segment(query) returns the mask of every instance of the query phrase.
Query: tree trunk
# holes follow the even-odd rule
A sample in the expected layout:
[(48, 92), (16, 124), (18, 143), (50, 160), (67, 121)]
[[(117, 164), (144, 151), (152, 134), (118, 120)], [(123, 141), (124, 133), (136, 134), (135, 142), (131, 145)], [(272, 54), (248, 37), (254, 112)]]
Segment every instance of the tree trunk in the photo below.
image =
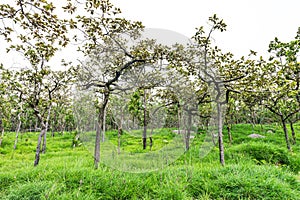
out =
[(122, 129), (120, 126), (118, 129), (118, 142), (117, 153), (120, 154), (120, 149), (121, 141)]
[(16, 149), (18, 141), (18, 138), (21, 126), (22, 123), (21, 118), (21, 113), (19, 113), (17, 117), (18, 117), (18, 123), (19, 121), (16, 131), (16, 135), (14, 145), (14, 151)]
[(289, 140), (288, 133), (286, 125), (286, 121), (285, 121), (283, 116), (281, 114), (280, 119), (281, 117), (281, 122), (282, 124), (285, 137), (287, 148), (289, 151), (292, 151)]
[(144, 90), (144, 97), (143, 101), (144, 107), (144, 111), (143, 115), (144, 115), (143, 123), (144, 127), (143, 132), (143, 149), (146, 149), (147, 145), (147, 114), (146, 99), (146, 90)]
[(152, 151), (153, 144), (153, 140), (151, 135), (149, 138), (150, 142), (149, 145), (150, 147), (150, 151)]
[(218, 123), (218, 134), (219, 150), (220, 162), (223, 167), (225, 165), (224, 150), (223, 140), (222, 125), (222, 112), (221, 103), (217, 102), (217, 107)]
[(153, 144), (153, 140), (152, 136), (153, 134), (154, 128), (152, 125), (150, 134), (149, 138), (150, 143), (149, 141), (150, 152), (151, 151), (152, 151)]
[(121, 110), (122, 113), (121, 114), (120, 123), (118, 129), (118, 146), (117, 151), (119, 155), (120, 153), (120, 149), (121, 141), (121, 137), (123, 130), (122, 131), (123, 117), (123, 110)]
[(255, 125), (251, 120), (250, 124), (251, 122), (252, 130), (252, 134), (255, 134), (254, 127), (255, 129)]
[(59, 127), (58, 128), (61, 133), (64, 133), (62, 132), (67, 131), (65, 130), (66, 128), (66, 123), (65, 119), (61, 118), (59, 121)]
[(32, 120), (30, 120), (29, 124), (30, 122), (30, 132), (32, 132)]
[(182, 125), (181, 125), (183, 129), (181, 132), (181, 129), (179, 133), (183, 134), (182, 135), (183, 147), (184, 149), (186, 145), (186, 140), (187, 130), (186, 121), (186, 117), (184, 116), (182, 120)]
[(191, 111), (188, 111), (188, 122), (187, 122), (188, 124), (186, 138), (185, 136), (186, 151), (189, 150), (190, 144), (191, 127), (192, 125), (192, 115)]
[(208, 117), (205, 122), (206, 131), (208, 131), (209, 127), (209, 123), (210, 119)]
[(178, 125), (177, 123), (178, 134), (180, 134), (180, 130), (181, 122), (180, 124), (181, 116), (180, 109), (180, 105), (178, 102), (177, 118), (178, 116)]
[(45, 133), (43, 137), (42, 154), (43, 152), (43, 155), (46, 151), (47, 137), (47, 132), (49, 124), (50, 117), (51, 111), (51, 105), (49, 108), (47, 117), (45, 127), (46, 125), (45, 129)]
[(251, 117), (252, 131), (253, 135), (255, 133), (256, 119), (256, 117), (254, 112), (251, 108)]
[(98, 169), (98, 167), (100, 160), (100, 147), (101, 135), (101, 131), (103, 116), (103, 108), (101, 108), (99, 115), (98, 113), (98, 118), (96, 128), (96, 133), (95, 146), (94, 157), (94, 161), (95, 169)]
[(132, 124), (132, 129), (135, 130), (135, 117), (133, 115)]
[(106, 126), (106, 108), (104, 108), (103, 118), (102, 129), (102, 142), (106, 141), (105, 140), (105, 136)]
[(51, 124), (51, 136), (54, 137), (55, 135), (54, 131), (58, 131), (58, 125), (59, 121), (58, 123), (59, 120), (57, 120), (57, 113), (55, 110), (54, 114), (54, 118)]
[(105, 93), (104, 97), (104, 101), (102, 106), (100, 106), (99, 111), (96, 127), (96, 135), (95, 142), (94, 159), (94, 165), (95, 169), (98, 169), (100, 160), (100, 150), (101, 132), (103, 127), (104, 117), (104, 112), (109, 99), (109, 93)]
[(293, 145), (294, 144), (296, 144), (296, 137), (294, 128), (293, 123), (294, 122), (290, 121), (290, 127), (292, 134)]
[(215, 138), (216, 137), (214, 133), (215, 132), (211, 132), (212, 141), (215, 147), (216, 143)]
[(36, 120), (35, 127), (35, 132), (38, 132), (38, 120)]
[(4, 130), (2, 118), (0, 118), (0, 134), (1, 132), (0, 141), (0, 147), (1, 147), (4, 135)]
[(46, 151), (47, 135), (46, 132), (47, 134), (47, 128), (43, 137), (43, 141), (41, 153), (42, 152), (44, 155)]
[(228, 136), (230, 144), (231, 146), (232, 143), (232, 138), (231, 131), (231, 127), (228, 123), (227, 125), (227, 128)]
[(38, 138), (38, 142), (37, 144), (35, 157), (34, 166), (37, 166), (39, 163), (40, 157), (41, 147), (42, 139), (46, 133), (46, 126), (43, 122), (42, 124), (42, 129), (40, 133)]

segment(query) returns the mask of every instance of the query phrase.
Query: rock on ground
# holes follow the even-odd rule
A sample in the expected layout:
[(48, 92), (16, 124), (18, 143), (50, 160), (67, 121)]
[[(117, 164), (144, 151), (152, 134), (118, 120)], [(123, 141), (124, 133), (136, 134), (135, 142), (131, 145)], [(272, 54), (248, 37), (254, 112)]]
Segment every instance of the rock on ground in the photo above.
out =
[(251, 134), (249, 135), (248, 136), (248, 137), (253, 138), (265, 138), (265, 136), (258, 134)]
[[(184, 132), (188, 130), (172, 130), (172, 132), (177, 134), (181, 134), (186, 133)], [(196, 133), (195, 132), (191, 130), (190, 133), (192, 134)]]

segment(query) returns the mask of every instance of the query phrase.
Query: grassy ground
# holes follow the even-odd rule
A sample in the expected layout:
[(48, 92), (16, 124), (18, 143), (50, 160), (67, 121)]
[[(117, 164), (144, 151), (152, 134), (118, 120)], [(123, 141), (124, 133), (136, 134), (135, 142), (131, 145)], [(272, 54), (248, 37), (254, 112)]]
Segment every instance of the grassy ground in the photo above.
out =
[[(224, 132), (226, 167), (221, 167), (218, 161), (218, 147), (213, 147), (209, 154), (202, 159), (199, 153), (199, 147), (204, 144), (205, 135), (197, 135), (192, 144), (190, 150), (182, 155), (174, 162), (168, 163), (162, 169), (146, 173), (129, 173), (114, 169), (109, 166), (102, 164), (98, 170), (93, 170), (93, 155), (88, 143), (84, 142), (78, 147), (72, 148), (74, 133), (57, 134), (54, 138), (48, 137), (47, 153), (41, 156), (39, 167), (33, 167), (35, 148), (38, 133), (24, 133), (20, 138), (17, 149), (13, 152), (14, 133), (6, 133), (0, 152), (0, 199), (116, 199), (299, 199), (300, 193), (300, 144), (293, 145), (293, 153), (286, 151), (284, 137), (280, 127), (270, 125), (262, 127), (257, 126), (253, 129), (251, 125), (235, 125), (232, 129), (234, 142), (230, 146), (225, 130)], [(124, 133), (122, 137), (121, 150), (128, 153), (144, 153), (149, 150), (142, 150), (141, 138)], [(170, 130), (162, 129), (160, 134), (154, 134), (154, 152), (170, 143), (175, 136)], [(113, 144), (117, 144), (116, 132), (107, 132)], [(254, 139), (246, 137), (252, 133), (258, 133), (267, 137)], [(296, 125), (296, 132), (300, 133), (300, 126)]]

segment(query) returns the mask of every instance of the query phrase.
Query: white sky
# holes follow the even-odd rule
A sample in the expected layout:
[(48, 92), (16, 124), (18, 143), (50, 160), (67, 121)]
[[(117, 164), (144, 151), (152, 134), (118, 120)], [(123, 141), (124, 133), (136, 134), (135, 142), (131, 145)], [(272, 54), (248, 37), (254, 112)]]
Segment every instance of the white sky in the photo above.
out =
[[(207, 26), (208, 17), (216, 14), (223, 19), (228, 26), (226, 32), (213, 35), (216, 40), (217, 45), (225, 51), (230, 51), (238, 57), (248, 54), (250, 49), (256, 51), (261, 55), (266, 55), (269, 42), (276, 37), (283, 41), (289, 41), (295, 38), (297, 30), (300, 25), (300, 0), (211, 0), (151, 0), (110, 0), (114, 5), (121, 8), (122, 12), (122, 16), (128, 19), (142, 21), (146, 28), (160, 28), (178, 32), (188, 37), (193, 36), (196, 27), (203, 26)], [(6, 55), (4, 45), (0, 41), (0, 63), (4, 64), (8, 67), (16, 67), (23, 66), (24, 62), (17, 53), (10, 53), (10, 55)], [(67, 60), (75, 60), (76, 50), (74, 47), (71, 51), (69, 50), (58, 53), (55, 60), (55, 64), (59, 69), (61, 57)]]
[(184, 0), (186, 1), (178, 0), (111, 0), (115, 6), (120, 7), (123, 13), (122, 15), (129, 19), (142, 21), (147, 28), (162, 28), (172, 30), (190, 37), (195, 33), (195, 28), (201, 26), (206, 26), (209, 17), (216, 13), (228, 25), (226, 33), (215, 34), (216, 44), (226, 51), (230, 51), (237, 56), (247, 55), (250, 49), (265, 55), (270, 41), (277, 37), (283, 41), (289, 41), (295, 38), (297, 30), (300, 25), (300, 0)]

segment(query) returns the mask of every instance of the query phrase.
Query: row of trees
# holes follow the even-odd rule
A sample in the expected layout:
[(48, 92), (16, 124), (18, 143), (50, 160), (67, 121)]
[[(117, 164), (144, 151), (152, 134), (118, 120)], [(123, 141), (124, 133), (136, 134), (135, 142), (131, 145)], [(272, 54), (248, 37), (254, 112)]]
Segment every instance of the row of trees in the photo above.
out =
[[(0, 6), (0, 18), (4, 22), (0, 27), (0, 34), (9, 45), (6, 51), (17, 51), (29, 62), (24, 62), (24, 67), (16, 70), (10, 69), (6, 66), (1, 66), (0, 95), (0, 130), (3, 138), (4, 129), (10, 126), (16, 131), (16, 144), (20, 127), (39, 127), (39, 132), (34, 165), (38, 165), (41, 152), (46, 152), (46, 131), (50, 129), (54, 131), (67, 129), (81, 131), (92, 129), (96, 130), (94, 159), (95, 169), (99, 166), (101, 140), (105, 139), (103, 133), (109, 123), (118, 127), (120, 138), (124, 124), (132, 128), (143, 127), (143, 148), (147, 147), (147, 130), (166, 125), (185, 129), (185, 148), (188, 149), (192, 126), (213, 125), (208, 123), (214, 122), (217, 127), (217, 136), (220, 153), (220, 163), (225, 166), (223, 139), (223, 123), (226, 123), (229, 136), (231, 124), (249, 121), (238, 121), (241, 111), (245, 111), (252, 116), (244, 120), (252, 119), (249, 123), (259, 123), (271, 113), (276, 116), (282, 125), (287, 148), (292, 150), (286, 124), (290, 123), (291, 127), (299, 119), (300, 103), (300, 65), (298, 58), (300, 39), (300, 30), (294, 40), (285, 44), (276, 38), (269, 45), (270, 57), (266, 59), (259, 57), (252, 50), (248, 56), (236, 59), (232, 53), (225, 53), (213, 44), (212, 36), (215, 31), (226, 31), (226, 23), (215, 15), (209, 18), (209, 27), (206, 32), (203, 26), (197, 29), (191, 44), (184, 45), (176, 44), (169, 46), (157, 43), (154, 39), (143, 39), (141, 35), (144, 27), (141, 22), (133, 22), (117, 16), (122, 12), (107, 0), (87, 0), (83, 3), (78, 1), (66, 0), (62, 7), (55, 7), (53, 2), (45, 0), (16, 0)], [(60, 49), (66, 48), (70, 42), (76, 43), (85, 60), (80, 60), (77, 64), (63, 60), (59, 71), (54, 71), (51, 61)], [(291, 141), (296, 142), (295, 131)], [(150, 149), (153, 143), (150, 135)], [(160, 123), (164, 117), (166, 124)]]

